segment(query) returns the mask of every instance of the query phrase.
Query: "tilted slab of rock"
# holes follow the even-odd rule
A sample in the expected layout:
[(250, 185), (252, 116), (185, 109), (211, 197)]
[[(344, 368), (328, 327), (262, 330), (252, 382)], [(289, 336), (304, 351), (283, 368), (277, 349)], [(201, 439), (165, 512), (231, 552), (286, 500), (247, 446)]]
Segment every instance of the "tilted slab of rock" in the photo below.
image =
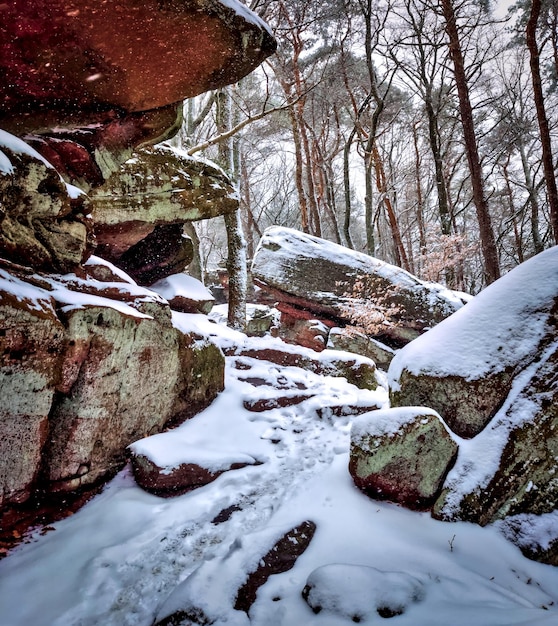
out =
[(456, 460), (458, 448), (440, 417), (435, 411), (422, 407), (406, 407), (397, 409), (386, 409), (366, 414), (355, 419), (352, 426), (349, 470), (356, 485), (373, 498), (390, 500), (413, 509), (428, 509), (440, 494), (444, 480)]
[(108, 179), (103, 186), (97, 188), (90, 193), (93, 210), (93, 217), (100, 255), (114, 260), (149, 234), (156, 226), (174, 224), (213, 217), (234, 211), (238, 208), (238, 196), (227, 175), (215, 165), (207, 161), (195, 159), (168, 146), (160, 145), (140, 149), (113, 174)]
[(0, 257), (45, 271), (71, 272), (85, 259), (92, 251), (92, 224), (85, 216), (89, 211), (85, 196), (77, 188), (66, 185), (57, 172), (42, 156), (24, 142), (0, 129)]
[(388, 373), (392, 404), (396, 406), (415, 405), (429, 406), (438, 412), (453, 431), (462, 437), (472, 437), (479, 433), (499, 411), (511, 390), (515, 378), (541, 355), (557, 334), (558, 286), (558, 247), (554, 247), (528, 260), (485, 289), (459, 311), (427, 333), (400, 350), (391, 363)]
[[(23, 500), (36, 488), (67, 491), (89, 484), (115, 472), (125, 461), (125, 447), (140, 436), (160, 431), (164, 425), (189, 416), (208, 405), (223, 387), (224, 359), (219, 348), (205, 339), (183, 333), (173, 326), (168, 304), (159, 296), (130, 282), (103, 283), (74, 276), (39, 275), (6, 263), (11, 274), (3, 272), (0, 284), (0, 312), (3, 329), (0, 339), (4, 351), (0, 366), (0, 416), (0, 448), (0, 492), (6, 503)], [(41, 482), (34, 484), (40, 467), (42, 471)]]
[(359, 295), (359, 285), (363, 285), (368, 304), (373, 303), (383, 312), (391, 311), (373, 334), (388, 337), (399, 343), (406, 343), (459, 309), (464, 303), (451, 292), (440, 285), (422, 282), (404, 270), (363, 254), (295, 230), (281, 227), (270, 227), (264, 233), (253, 259), (252, 272), (256, 284), (273, 295), (278, 301), (289, 303), (312, 312), (316, 315), (345, 323), (352, 323), (354, 313), (362, 309), (363, 302)]
[(187, 0), (98, 2), (94, 0), (14, 0), (3, 7), (0, 31), (3, 44), (0, 56), (0, 67), (3, 78), (0, 88), (1, 111), (0, 124), (11, 123), (18, 133), (62, 125), (85, 125), (100, 121), (122, 110), (130, 112), (152, 110), (237, 81), (250, 72), (275, 50), (275, 41), (263, 22), (237, 0)]

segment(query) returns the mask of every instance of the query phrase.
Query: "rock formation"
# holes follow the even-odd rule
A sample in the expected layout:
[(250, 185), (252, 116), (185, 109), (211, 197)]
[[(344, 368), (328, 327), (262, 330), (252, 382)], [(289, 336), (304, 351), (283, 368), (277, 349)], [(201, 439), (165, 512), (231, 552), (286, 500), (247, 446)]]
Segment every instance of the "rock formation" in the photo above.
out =
[[(178, 129), (183, 99), (239, 80), (275, 50), (275, 43), (265, 24), (240, 4), (210, 0), (94, 2), (87, 0), (42, 0), (32, 3), (16, 0), (1, 7), (0, 90), (0, 300), (0, 509), (24, 502), (37, 492), (72, 491), (112, 475), (125, 461), (125, 448), (132, 442), (185, 419), (209, 404), (223, 387), (224, 357), (219, 348), (193, 331), (179, 331), (173, 324), (168, 303), (156, 293), (140, 287), (121, 269), (91, 255), (94, 249), (147, 285), (183, 270), (191, 259), (191, 241), (182, 234), (185, 222), (234, 211), (239, 204), (229, 180), (219, 168), (163, 147), (146, 147), (172, 135)], [(207, 311), (212, 301), (197, 301)]]
[[(558, 411), (558, 389), (556, 375), (558, 364), (558, 250), (556, 246), (528, 260), (488, 287), (462, 309), (399, 351), (393, 360), (388, 372), (392, 405), (414, 407), (419, 404), (435, 410), (454, 433), (472, 440), (461, 447), (455, 466), (448, 475), (433, 507), (433, 514), (443, 520), (464, 520), (484, 524), (494, 523), (531, 557), (558, 565), (558, 534), (554, 523), (558, 493)], [(402, 469), (410, 463), (437, 462), (441, 454), (427, 448), (404, 454), (397, 464)], [(382, 457), (399, 457), (398, 444), (392, 437), (382, 437)], [(354, 460), (374, 464), (374, 454), (355, 450)], [(537, 534), (548, 538), (544, 545), (534, 542), (532, 530), (538, 528), (547, 529)], [(396, 489), (390, 497), (399, 501), (402, 496)]]
[[(377, 328), (367, 333), (397, 345), (404, 345), (460, 308), (464, 303), (451, 292), (439, 285), (423, 282), (401, 269), (363, 254), (295, 230), (279, 227), (270, 227), (264, 233), (253, 259), (252, 270), (254, 282), (273, 299), (300, 311), (300, 315), (329, 322), (330, 326), (367, 323), (368, 314), (378, 316)], [(293, 318), (293, 310), (288, 312)]]

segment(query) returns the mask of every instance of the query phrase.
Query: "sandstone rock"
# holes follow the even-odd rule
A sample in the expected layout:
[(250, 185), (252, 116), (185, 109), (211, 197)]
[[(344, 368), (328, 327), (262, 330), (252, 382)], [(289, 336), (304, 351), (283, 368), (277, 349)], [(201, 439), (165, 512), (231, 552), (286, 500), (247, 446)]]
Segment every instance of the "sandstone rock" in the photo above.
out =
[(3, 103), (0, 124), (19, 133), (57, 126), (84, 126), (101, 121), (122, 110), (128, 112), (154, 110), (221, 86), (236, 82), (250, 72), (275, 50), (275, 42), (263, 23), (247, 9), (235, 3), (200, 0), (169, 2), (123, 0), (117, 4), (78, 0), (69, 3), (62, 0), (39, 0), (31, 4), (23, 0), (16, 0), (3, 7), (0, 31), (3, 44), (0, 56), (0, 66), (3, 79), (0, 94)]
[(265, 231), (254, 257), (252, 267), (254, 282), (272, 295), (277, 300), (311, 312), (315, 317), (332, 320), (343, 325), (353, 322), (355, 313), (369, 310), (371, 303), (376, 307), (373, 312), (379, 316), (373, 335), (386, 338), (399, 344), (407, 343), (460, 308), (463, 302), (442, 286), (423, 282), (401, 269), (365, 255), (324, 240), (288, 228), (272, 227)]
[(349, 470), (357, 486), (373, 498), (390, 500), (413, 509), (426, 509), (432, 505), (441, 491), (443, 482), (456, 459), (458, 448), (439, 416), (432, 410), (421, 407), (408, 407), (403, 409), (387, 409), (366, 414), (355, 419), (352, 426)]
[(261, 305), (249, 305), (247, 308), (246, 334), (251, 337), (262, 337), (267, 334), (272, 332), (272, 329), (278, 325), (279, 315), (277, 309)]
[(105, 184), (90, 192), (99, 254), (113, 261), (119, 258), (130, 248), (146, 237), (156, 226), (176, 224), (213, 217), (234, 211), (238, 208), (238, 199), (231, 183), (222, 170), (206, 161), (197, 160), (167, 146), (161, 146), (140, 149), (113, 174), (109, 177)]
[(396, 351), (384, 344), (352, 328), (332, 328), (329, 333), (328, 338), (327, 348), (335, 350), (341, 350), (358, 354), (368, 357), (375, 362), (377, 367), (383, 370), (387, 370), (391, 361), (395, 355)]
[(30, 496), (32, 485), (39, 472), (42, 451), (48, 432), (48, 418), (59, 376), (61, 355), (64, 347), (64, 328), (56, 316), (53, 298), (1, 269), (0, 270), (0, 506), (24, 501)]
[(3, 258), (44, 271), (71, 272), (92, 252), (92, 235), (90, 221), (85, 218), (88, 208), (85, 197), (76, 189), (67, 186), (50, 164), (24, 142), (0, 130), (0, 254)]
[(192, 277), (183, 273), (173, 275), (158, 281), (149, 288), (158, 293), (169, 302), (171, 309), (181, 312), (190, 313), (198, 313), (209, 314), (213, 308), (214, 299), (212, 295), (204, 286), (201, 282)]
[[(104, 283), (71, 275), (61, 276), (37, 275), (26, 269), (4, 262), (12, 272), (0, 271), (0, 313), (3, 329), (0, 333), (0, 343), (4, 355), (0, 364), (1, 404), (0, 437), (2, 452), (0, 467), (0, 502), (22, 501), (36, 488), (68, 491), (94, 483), (117, 470), (125, 461), (125, 447), (140, 436), (160, 431), (167, 422), (172, 423), (189, 416), (208, 405), (223, 387), (224, 359), (220, 349), (207, 340), (180, 332), (172, 326), (169, 305), (158, 295), (129, 282)], [(34, 484), (40, 467), (42, 471), (41, 483)]]
[(485, 289), (462, 309), (398, 352), (391, 364), (388, 372), (391, 398), (393, 406), (416, 405), (429, 406), (438, 412), (453, 431), (462, 437), (473, 437), (483, 429), (503, 406), (517, 376), (539, 357), (554, 339), (557, 331), (558, 291), (558, 248), (554, 247), (528, 260)]
[(97, 306), (69, 310), (64, 317), (68, 337), (75, 347), (72, 363), (75, 379), (67, 394), (59, 398), (51, 416), (51, 431), (46, 455), (47, 477), (54, 490), (73, 490), (83, 485), (93, 483), (123, 466), (125, 447), (141, 434), (147, 435), (158, 431), (173, 415), (174, 392), (179, 374), (178, 337), (170, 322), (165, 326), (143, 314), (123, 313), (114, 308)]
[(332, 323), (327, 324), (317, 319), (313, 319), (312, 314), (294, 307), (279, 303), (277, 308), (281, 313), (280, 322), (278, 327), (277, 334), (283, 341), (315, 350), (319, 352), (325, 349), (327, 342), (329, 331)]

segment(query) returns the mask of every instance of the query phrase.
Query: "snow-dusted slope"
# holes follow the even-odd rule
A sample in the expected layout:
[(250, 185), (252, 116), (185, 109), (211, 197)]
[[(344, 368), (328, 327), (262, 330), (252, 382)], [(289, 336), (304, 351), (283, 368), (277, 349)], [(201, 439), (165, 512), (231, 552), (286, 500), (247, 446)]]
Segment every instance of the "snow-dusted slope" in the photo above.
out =
[[(293, 626), (349, 626), (355, 614), (362, 614), (362, 624), (381, 623), (376, 609), (389, 598), (400, 598), (406, 612), (391, 621), (401, 626), (549, 626), (558, 623), (558, 569), (528, 561), (493, 529), (462, 523), (443, 523), (393, 505), (370, 500), (355, 488), (348, 473), (349, 417), (334, 418), (316, 410), (330, 404), (386, 403), (386, 391), (360, 391), (343, 379), (317, 376), (295, 367), (282, 367), (245, 357), (228, 357), (226, 389), (211, 407), (185, 424), (184, 432), (196, 431), (192, 441), (198, 454), (205, 447), (227, 454), (234, 450), (255, 456), (264, 463), (225, 473), (209, 485), (169, 500), (150, 495), (137, 488), (127, 469), (117, 476), (104, 491), (74, 516), (56, 524), (53, 531), (40, 535), (0, 562), (0, 624), (8, 626), (147, 626), (168, 609), (167, 599), (190, 575), (195, 574), (172, 598), (175, 607), (194, 600), (215, 618), (214, 625)], [(236, 589), (278, 536), (306, 519), (318, 526), (309, 548), (289, 573), (273, 576), (261, 590), (249, 616), (233, 608)], [(293, 407), (256, 413), (245, 410), (243, 401), (304, 387), (315, 395)], [(203, 317), (177, 314), (174, 323), (221, 335), (218, 327)], [(313, 597), (330, 599), (316, 615), (300, 595), (312, 573)], [(189, 444), (178, 427), (174, 444), (168, 444), (170, 457)], [(223, 343), (229, 346), (244, 339), (240, 334), (223, 329)], [(229, 508), (230, 517), (223, 522), (215, 518)], [(251, 340), (253, 345), (266, 346), (267, 340)], [(389, 588), (378, 584), (389, 579)]]

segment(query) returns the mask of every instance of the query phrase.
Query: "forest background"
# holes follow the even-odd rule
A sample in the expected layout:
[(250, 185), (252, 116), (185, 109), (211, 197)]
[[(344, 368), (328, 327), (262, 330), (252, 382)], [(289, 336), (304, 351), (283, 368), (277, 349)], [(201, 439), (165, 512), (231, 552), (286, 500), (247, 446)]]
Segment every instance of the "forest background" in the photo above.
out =
[(513, 5), (477, 0), (252, 0), (250, 7), (268, 23), (278, 41), (278, 51), (261, 68), (235, 86), (185, 101), (183, 127), (173, 142), (177, 148), (218, 161), (237, 184), (242, 207), (224, 226), (214, 220), (197, 223), (188, 233), (199, 243), (199, 274), (227, 263), (231, 274), (251, 256), (265, 228), (273, 224), (294, 227), (400, 266), (421, 278), (474, 294), (522, 261), (558, 242), (558, 198), (555, 172), (558, 143), (558, 0), (520, 0)]

